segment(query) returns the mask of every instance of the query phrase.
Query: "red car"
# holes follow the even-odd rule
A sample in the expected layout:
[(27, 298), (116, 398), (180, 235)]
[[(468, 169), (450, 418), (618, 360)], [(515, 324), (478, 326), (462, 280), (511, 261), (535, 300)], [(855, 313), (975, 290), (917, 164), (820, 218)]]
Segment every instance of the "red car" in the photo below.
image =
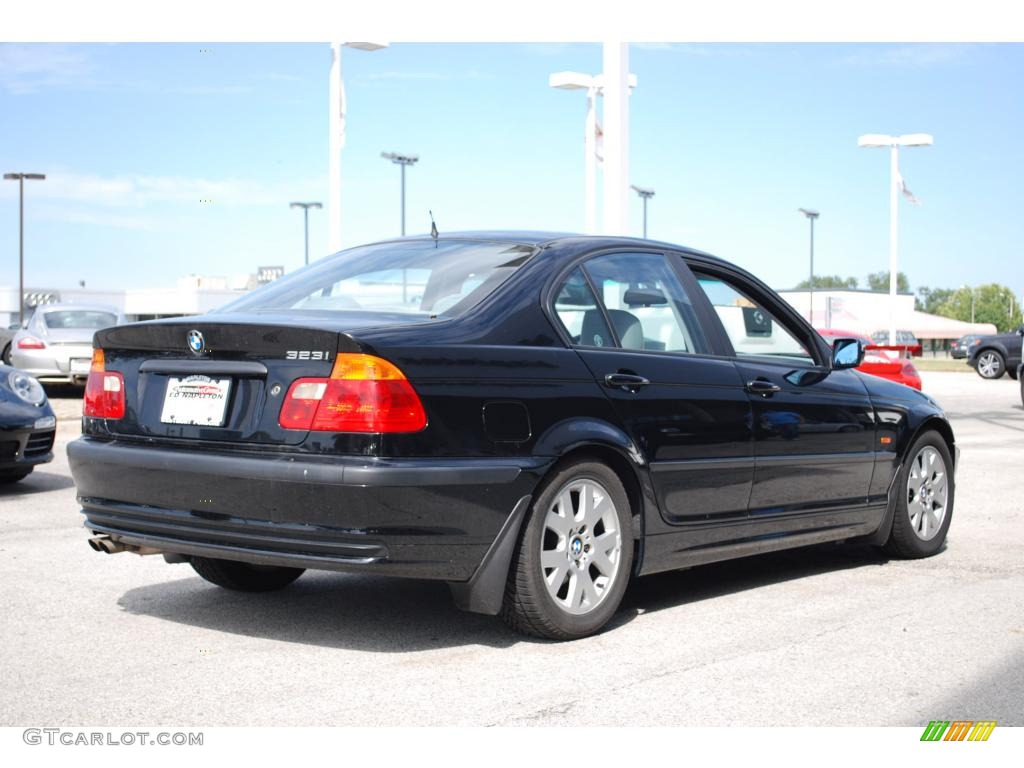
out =
[(890, 357), (894, 353), (884, 351), (870, 339), (862, 334), (832, 328), (828, 329), (817, 329), (821, 336), (830, 343), (837, 338), (856, 338), (864, 345), (866, 351), (864, 360), (857, 370), (903, 384), (918, 390), (922, 390), (922, 383), (919, 373), (909, 358), (901, 355)]

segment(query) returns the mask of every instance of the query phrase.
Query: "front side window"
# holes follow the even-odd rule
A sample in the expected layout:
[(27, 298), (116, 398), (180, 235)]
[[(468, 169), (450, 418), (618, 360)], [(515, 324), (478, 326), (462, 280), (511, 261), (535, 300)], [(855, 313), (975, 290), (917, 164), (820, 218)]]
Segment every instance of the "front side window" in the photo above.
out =
[(786, 358), (805, 364), (813, 364), (815, 360), (808, 347), (784, 326), (765, 308), (729, 282), (715, 276), (706, 275), (695, 272), (699, 285), (712, 305), (720, 320), (737, 356), (760, 356)]
[(363, 310), (425, 317), (458, 315), (476, 305), (506, 280), (534, 254), (534, 248), (517, 244), (452, 240), (448, 241), (403, 241), (354, 248), (324, 259), (277, 280), (222, 308), (222, 312), (297, 311), (325, 312)]

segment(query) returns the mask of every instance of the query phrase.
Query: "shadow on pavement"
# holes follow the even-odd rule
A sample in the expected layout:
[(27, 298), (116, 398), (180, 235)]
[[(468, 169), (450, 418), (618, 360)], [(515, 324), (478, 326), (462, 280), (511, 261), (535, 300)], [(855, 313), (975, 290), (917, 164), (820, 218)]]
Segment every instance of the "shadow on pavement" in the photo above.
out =
[(875, 546), (823, 544), (810, 547), (743, 558), (645, 577), (636, 580), (627, 592), (620, 613), (651, 612), (780, 583), (848, 569), (885, 564), (889, 558)]
[(79, 385), (52, 383), (44, 383), (44, 389), (49, 399), (71, 399), (82, 400), (84, 393), (84, 385)]
[[(215, 587), (198, 578), (177, 580), (131, 589), (118, 602), (128, 612), (233, 634), (329, 647), (388, 653), (396, 653), (475, 645), (503, 648), (532, 640), (508, 630), (498, 617), (464, 613), (455, 608), (446, 584), (366, 575), (310, 572), (281, 592), (258, 594), (235, 593)], [(825, 545), (791, 552), (772, 554), (636, 579), (627, 592), (622, 607), (608, 625), (607, 632), (625, 625), (641, 614), (821, 573), (883, 563), (886, 559), (871, 547)]]
[(0, 484), (0, 498), (6, 497), (23, 496), (65, 489), (74, 486), (74, 480), (69, 476), (35, 470), (23, 480), (8, 484)]
[(385, 653), (397, 653), (473, 645), (505, 648), (528, 639), (509, 631), (499, 618), (465, 613), (455, 608), (445, 583), (351, 574), (310, 572), (282, 591), (259, 594), (239, 593), (221, 589), (196, 578), (166, 582), (130, 590), (119, 599), (119, 605), (126, 611), (207, 629), (286, 642)]

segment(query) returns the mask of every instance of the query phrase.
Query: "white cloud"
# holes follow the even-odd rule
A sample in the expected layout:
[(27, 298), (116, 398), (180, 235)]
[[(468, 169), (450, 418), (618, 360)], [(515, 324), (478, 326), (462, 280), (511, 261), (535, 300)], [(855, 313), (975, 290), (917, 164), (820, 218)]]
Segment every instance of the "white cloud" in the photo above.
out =
[(108, 228), (153, 231), (167, 228), (169, 222), (162, 222), (149, 217), (134, 215), (117, 214), (104, 211), (99, 212), (62, 207), (55, 207), (52, 203), (42, 206), (34, 213), (34, 217), (48, 221), (57, 221), (78, 224), (85, 224)]
[(93, 63), (84, 50), (61, 44), (0, 44), (0, 87), (15, 95), (34, 93), (42, 89), (59, 88), (83, 88), (92, 86)]
[[(114, 176), (105, 176), (56, 171), (48, 173), (45, 181), (32, 183), (31, 192), (32, 198), (87, 204), (93, 207), (136, 209), (167, 204), (199, 204), (201, 200), (212, 200), (214, 205), (244, 206), (278, 205), (308, 194), (310, 189), (319, 189), (326, 186), (326, 179), (320, 177), (293, 181), (283, 184), (271, 184), (261, 181), (237, 179), (213, 179), (129, 174)], [(17, 185), (9, 183), (0, 187), (0, 196), (10, 198), (17, 197)]]

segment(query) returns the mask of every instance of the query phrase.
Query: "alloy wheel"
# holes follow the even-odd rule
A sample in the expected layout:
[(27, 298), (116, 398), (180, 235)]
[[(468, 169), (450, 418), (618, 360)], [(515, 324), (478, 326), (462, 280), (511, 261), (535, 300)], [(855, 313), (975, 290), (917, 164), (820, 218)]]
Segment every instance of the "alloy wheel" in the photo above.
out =
[(617, 511), (610, 494), (599, 482), (589, 479), (575, 479), (560, 490), (545, 517), (541, 548), (541, 571), (548, 593), (559, 608), (570, 614), (579, 615), (590, 613), (604, 600), (619, 575), (622, 545)]
[(997, 377), (1000, 371), (1000, 363), (998, 358), (994, 352), (985, 352), (978, 358), (978, 372), (985, 378), (993, 378)]
[(948, 487), (946, 468), (945, 463), (941, 455), (933, 446), (927, 445), (920, 450), (912, 462), (907, 482), (907, 508), (910, 519), (911, 528), (920, 540), (929, 541), (937, 535), (942, 526), (947, 511)]

